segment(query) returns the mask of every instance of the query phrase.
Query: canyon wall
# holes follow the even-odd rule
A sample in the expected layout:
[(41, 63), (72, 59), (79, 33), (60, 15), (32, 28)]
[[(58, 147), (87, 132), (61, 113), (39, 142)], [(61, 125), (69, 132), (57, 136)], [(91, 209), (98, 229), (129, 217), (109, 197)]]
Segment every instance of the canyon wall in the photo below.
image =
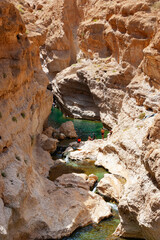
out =
[[(95, 154), (96, 164), (101, 165), (108, 169), (113, 173), (118, 174), (126, 178), (125, 188), (119, 204), (119, 210), (121, 223), (114, 234), (125, 237), (140, 238), (150, 240), (158, 240), (160, 233), (159, 223), (160, 219), (159, 211), (160, 207), (159, 194), (159, 146), (160, 142), (159, 133), (159, 124), (160, 98), (159, 91), (160, 85), (159, 81), (160, 77), (160, 60), (159, 56), (160, 46), (160, 37), (159, 39), (160, 27), (159, 2), (151, 0), (139, 0), (135, 2), (127, 0), (119, 1), (100, 1), (85, 1), (83, 5), (83, 12), (77, 33), (81, 54), (77, 63), (57, 74), (55, 78), (52, 82), (53, 86), (53, 91), (58, 102), (67, 115), (87, 119), (101, 119), (104, 125), (113, 130), (112, 136), (102, 143), (98, 143), (97, 150)], [(84, 150), (81, 157), (81, 151), (77, 153), (77, 157), (83, 159), (90, 157), (88, 152)], [(76, 158), (75, 152), (73, 158)]]
[[(160, 231), (159, 170), (159, 147), (160, 143), (159, 126), (160, 95), (159, 97), (160, 61), (159, 55), (160, 47), (160, 25), (159, 2), (155, 0), (139, 0), (135, 2), (127, 0), (115, 1), (94, 0), (56, 1), (13, 1), (17, 9), (5, 1), (0, 3), (0, 25), (1, 37), (0, 62), (1, 66), (0, 113), (0, 167), (1, 171), (0, 182), (0, 213), (0, 238), (5, 239), (32, 239), (59, 238), (65, 235), (69, 235), (76, 227), (85, 225), (92, 222), (99, 222), (94, 214), (87, 214), (89, 218), (84, 218), (84, 211), (93, 205), (93, 212), (97, 213), (99, 206), (95, 203), (101, 202), (102, 208), (106, 208), (105, 216), (110, 216), (109, 210), (102, 200), (95, 195), (90, 193), (86, 186), (85, 177), (73, 176), (68, 180), (61, 178), (53, 185), (46, 177), (52, 163), (50, 155), (39, 146), (38, 135), (42, 132), (44, 123), (50, 111), (52, 99), (51, 93), (46, 90), (48, 81), (41, 68), (39, 58), (39, 46), (41, 45), (41, 60), (43, 68), (52, 82), (54, 94), (59, 104), (66, 114), (74, 117), (88, 119), (100, 119), (106, 127), (114, 129), (111, 137), (97, 145), (97, 150), (93, 152), (97, 165), (102, 165), (111, 172), (125, 177), (127, 181), (119, 203), (120, 223), (115, 233), (120, 236), (146, 239), (151, 240), (159, 240)], [(74, 199), (75, 193), (72, 187), (76, 188), (76, 204), (71, 204), (69, 199)], [(84, 159), (90, 154), (82, 150)], [(26, 25), (26, 29), (19, 14), (20, 13)], [(55, 73), (62, 71), (54, 79)], [(99, 220), (104, 216), (100, 213)], [(72, 67), (62, 70), (72, 64)], [(80, 159), (80, 150), (77, 155)], [(66, 201), (64, 206), (64, 195)]]
[[(1, 35), (0, 42), (0, 82), (1, 86), (0, 91), (0, 239), (4, 240), (54, 239), (59, 239), (64, 236), (71, 234), (77, 227), (86, 225), (92, 223), (98, 223), (102, 218), (111, 216), (111, 209), (103, 199), (90, 191), (86, 175), (79, 175), (73, 174), (61, 177), (54, 183), (48, 179), (49, 170), (53, 163), (50, 154), (42, 149), (41, 144), (41, 134), (51, 110), (53, 97), (51, 91), (47, 90), (48, 80), (47, 76), (42, 70), (39, 56), (40, 54), (39, 47), (44, 44), (46, 38), (47, 30), (39, 25), (32, 25), (32, 20), (34, 23), (34, 15), (24, 16), (25, 22), (29, 21), (31, 30), (27, 30), (20, 15), (24, 15), (24, 10), (18, 1), (13, 1), (15, 5), (6, 1), (0, 1), (0, 31)], [(28, 10), (27, 14), (32, 13), (32, 8), (29, 7), (29, 3), (23, 2)]]

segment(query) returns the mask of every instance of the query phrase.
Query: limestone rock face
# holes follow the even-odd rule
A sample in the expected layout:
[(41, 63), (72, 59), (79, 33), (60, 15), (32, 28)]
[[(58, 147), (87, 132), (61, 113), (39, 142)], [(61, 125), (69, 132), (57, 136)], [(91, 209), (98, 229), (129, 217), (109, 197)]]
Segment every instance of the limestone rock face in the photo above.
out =
[[(39, 46), (44, 43), (45, 37), (45, 32), (35, 32), (33, 26), (33, 31), (27, 34), (24, 24), (19, 14), (23, 9), (17, 10), (14, 5), (5, 1), (0, 1), (0, 31), (1, 35), (0, 62), (0, 81), (1, 85), (0, 94), (0, 239), (5, 240), (10, 240), (49, 239), (47, 238), (59, 239), (64, 236), (71, 234), (77, 227), (99, 222), (102, 218), (111, 216), (111, 210), (107, 203), (99, 196), (89, 191), (89, 185), (85, 176), (71, 175), (60, 178), (54, 183), (47, 179), (48, 173), (53, 164), (53, 161), (48, 151), (53, 151), (56, 147), (57, 140), (50, 138), (54, 129), (47, 129), (46, 135), (42, 134), (44, 124), (49, 116), (52, 103), (52, 92), (47, 90), (48, 80), (41, 68), (39, 56)], [(71, 130), (72, 136), (76, 134), (72, 124), (69, 124), (66, 131)], [(27, 7), (30, 14), (32, 6), (28, 1)], [(32, 7), (38, 9), (44, 10), (40, 5)]]
[[(1, 156), (0, 167), (1, 171), (0, 182), (0, 195), (2, 199), (0, 206), (1, 215), (6, 217), (0, 220), (2, 239), (8, 233), (8, 240), (14, 239), (45, 238), (57, 238), (68, 234), (78, 226), (70, 220), (64, 210), (59, 223), (53, 207), (59, 211), (58, 207), (64, 206), (64, 200), (58, 205), (59, 198), (56, 198), (55, 191), (69, 201), (74, 195), (74, 191), (68, 196), (68, 184), (66, 190), (56, 187), (51, 191), (53, 185), (42, 176), (47, 176), (49, 168), (52, 164), (49, 154), (38, 145), (36, 140), (37, 134), (42, 132), (44, 122), (51, 106), (51, 96), (46, 90), (47, 80), (41, 69), (39, 59), (39, 45), (44, 44), (41, 50), (41, 59), (43, 63), (43, 67), (53, 82), (53, 91), (58, 102), (66, 114), (77, 118), (90, 119), (99, 119), (107, 126), (113, 130), (111, 137), (106, 140), (94, 140), (95, 147), (86, 142), (80, 151), (74, 152), (73, 158), (84, 160), (88, 158), (96, 160), (96, 164), (104, 167), (112, 173), (120, 175), (126, 179), (123, 195), (119, 204), (120, 224), (115, 233), (123, 237), (140, 238), (148, 240), (159, 240), (160, 233), (159, 198), (159, 113), (160, 109), (159, 86), (160, 73), (159, 54), (159, 23), (160, 19), (158, 5), (156, 0), (139, 0), (135, 1), (125, 0), (106, 1), (102, 0), (84, 0), (70, 1), (66, 0), (44, 1), (46, 2), (28, 0), (27, 2), (23, 1), (17, 11), (11, 4), (1, 1), (0, 5), (2, 14), (0, 22), (1, 40), (0, 62), (1, 66), (0, 113), (0, 128), (1, 132), (0, 145)], [(88, 222), (84, 217), (80, 218), (73, 205), (68, 205), (73, 219), (76, 215), (80, 224)], [(72, 66), (53, 77), (55, 73), (76, 62), (76, 57), (79, 63)], [(27, 32), (19, 15), (19, 9), (27, 26)], [(12, 223), (13, 217), (17, 227), (16, 232)], [(84, 203), (83, 191), (80, 197)], [(33, 218), (33, 208), (36, 212)], [(58, 233), (53, 230), (59, 229)], [(62, 217), (65, 221), (61, 223)], [(44, 45), (46, 35), (47, 39)]]
[[(37, 215), (36, 219), (39, 223), (41, 227), (37, 229), (34, 229), (31, 239), (37, 238), (42, 239), (48, 238), (59, 239), (63, 236), (69, 235), (71, 233), (79, 226), (84, 226), (90, 223), (98, 223), (102, 218), (111, 216), (112, 215), (110, 206), (99, 196), (89, 191), (89, 186), (86, 180), (87, 176), (84, 174), (65, 174), (60, 177), (56, 179), (54, 183), (49, 183), (49, 181), (43, 196), (40, 200), (41, 209), (43, 208), (46, 221), (43, 224), (43, 217), (37, 211)], [(31, 217), (28, 215), (29, 219)]]
[(98, 193), (107, 199), (111, 200), (115, 200), (115, 201), (119, 202), (120, 199), (123, 193), (123, 185), (117, 177), (112, 174), (106, 174), (105, 173), (104, 178), (101, 179), (97, 186)]
[(118, 115), (120, 111), (124, 95), (125, 95), (127, 85), (130, 81), (130, 76), (128, 73), (128, 68), (123, 69), (115, 62), (110, 59), (106, 61), (102, 59), (94, 62), (90, 61), (85, 61), (72, 66), (59, 73), (56, 78), (53, 82), (53, 91), (58, 101), (64, 112), (69, 115), (77, 118), (102, 120), (104, 124), (112, 128), (117, 122)]

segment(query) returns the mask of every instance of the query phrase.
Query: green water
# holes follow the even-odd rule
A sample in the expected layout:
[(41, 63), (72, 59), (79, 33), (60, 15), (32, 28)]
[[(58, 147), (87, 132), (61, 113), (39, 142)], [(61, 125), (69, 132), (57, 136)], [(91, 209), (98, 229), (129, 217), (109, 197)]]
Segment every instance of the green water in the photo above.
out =
[(119, 223), (118, 213), (115, 210), (113, 213), (113, 217), (109, 218), (110, 219), (103, 220), (98, 224), (94, 225), (90, 225), (82, 228), (77, 229), (75, 232), (73, 232), (71, 236), (62, 238), (62, 240), (122, 240), (122, 238), (116, 237), (111, 235), (115, 230), (116, 227)]
[[(95, 134), (97, 139), (100, 139), (101, 137), (101, 129), (103, 126), (101, 122), (97, 121), (80, 120), (78, 119), (68, 118), (64, 117), (63, 113), (58, 109), (56, 108), (52, 108), (51, 113), (49, 117), (49, 124), (55, 128), (59, 128), (61, 124), (67, 121), (73, 121), (75, 129), (77, 133), (77, 134), (83, 141), (88, 139), (88, 137), (90, 134), (92, 138), (93, 134), (94, 132)], [(105, 137), (107, 136), (108, 132), (106, 129), (105, 133)]]
[(88, 175), (93, 174), (97, 176), (98, 177), (98, 181), (99, 181), (103, 178), (105, 173), (107, 173), (107, 172), (104, 168), (100, 167), (97, 167), (95, 166), (93, 161), (91, 162), (87, 162), (75, 161), (71, 161), (71, 160), (66, 164), (73, 167), (76, 169), (79, 169), (83, 171), (84, 173)]
[(66, 163), (61, 163), (63, 164), (58, 165), (50, 170), (49, 177), (50, 180), (53, 181), (60, 176), (64, 174), (75, 172), (76, 173), (84, 173), (88, 175), (92, 174), (92, 173), (96, 175), (98, 178), (98, 180), (99, 182), (102, 177), (103, 179), (104, 174), (108, 172), (103, 168), (101, 167), (96, 167), (94, 164), (94, 162), (89, 162), (71, 161), (71, 160)]

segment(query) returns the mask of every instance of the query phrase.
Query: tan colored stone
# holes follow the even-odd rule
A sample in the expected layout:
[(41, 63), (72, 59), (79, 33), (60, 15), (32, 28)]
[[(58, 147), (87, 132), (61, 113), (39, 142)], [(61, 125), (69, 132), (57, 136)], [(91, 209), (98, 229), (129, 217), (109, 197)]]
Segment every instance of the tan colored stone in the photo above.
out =
[(60, 126), (59, 131), (65, 135), (67, 137), (72, 138), (76, 138), (77, 136), (76, 132), (74, 128), (74, 125), (72, 121), (68, 121), (64, 123)]
[(88, 177), (87, 181), (89, 184), (90, 188), (93, 188), (95, 184), (98, 180), (98, 177), (96, 175), (92, 174), (91, 173)]
[(54, 128), (50, 126), (51, 127), (49, 127), (43, 131), (43, 135), (44, 133), (47, 137), (52, 138), (53, 132), (56, 130)]
[(105, 173), (104, 178), (101, 179), (97, 186), (98, 193), (104, 197), (109, 200), (114, 200), (118, 202), (119, 202), (120, 199), (123, 193), (123, 186), (121, 182), (115, 176), (111, 174), (106, 174)]
[(45, 135), (43, 134), (41, 134), (39, 138), (40, 144), (42, 148), (46, 151), (50, 152), (54, 152), (56, 150), (58, 141), (57, 139), (49, 138)]

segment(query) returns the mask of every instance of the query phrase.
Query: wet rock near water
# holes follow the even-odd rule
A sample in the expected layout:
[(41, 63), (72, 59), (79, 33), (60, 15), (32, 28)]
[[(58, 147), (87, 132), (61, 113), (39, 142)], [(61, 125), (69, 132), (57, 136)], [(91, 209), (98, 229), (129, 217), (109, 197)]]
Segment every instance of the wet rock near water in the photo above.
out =
[(50, 138), (49, 139), (46, 135), (42, 134), (39, 136), (39, 141), (41, 146), (43, 149), (44, 150), (49, 152), (53, 152), (56, 151), (57, 147), (57, 143), (60, 142), (56, 139)]
[[(56, 181), (51, 183), (49, 181), (42, 199), (40, 200), (40, 204), (42, 204), (41, 209), (43, 208), (45, 212), (45, 225), (41, 225), (41, 228), (35, 229), (30, 238), (39, 238), (44, 239), (48, 238), (59, 239), (64, 236), (67, 236), (73, 232), (76, 228), (80, 227), (85, 226), (92, 223), (97, 223), (104, 218), (112, 217), (111, 208), (100, 196), (89, 191), (89, 186), (87, 182), (87, 175), (83, 174), (77, 174), (74, 173), (70, 174), (64, 174), (60, 177), (56, 179)], [(42, 216), (38, 214), (37, 219), (37, 225), (42, 220)], [(49, 199), (50, 201), (46, 200)]]
[(105, 198), (105, 200), (113, 200), (117, 202), (119, 202), (120, 199), (123, 193), (124, 186), (123, 185), (117, 178), (117, 177), (112, 174), (106, 174), (105, 173), (104, 178), (101, 179), (97, 186), (97, 190), (99, 194)]
[(89, 185), (91, 190), (93, 190), (93, 188), (98, 181), (98, 177), (96, 175), (92, 174), (90, 174), (87, 179), (87, 181)]
[(63, 133), (66, 137), (71, 138), (77, 138), (78, 137), (74, 128), (74, 125), (72, 121), (68, 121), (64, 123), (60, 126), (59, 131), (59, 132)]

